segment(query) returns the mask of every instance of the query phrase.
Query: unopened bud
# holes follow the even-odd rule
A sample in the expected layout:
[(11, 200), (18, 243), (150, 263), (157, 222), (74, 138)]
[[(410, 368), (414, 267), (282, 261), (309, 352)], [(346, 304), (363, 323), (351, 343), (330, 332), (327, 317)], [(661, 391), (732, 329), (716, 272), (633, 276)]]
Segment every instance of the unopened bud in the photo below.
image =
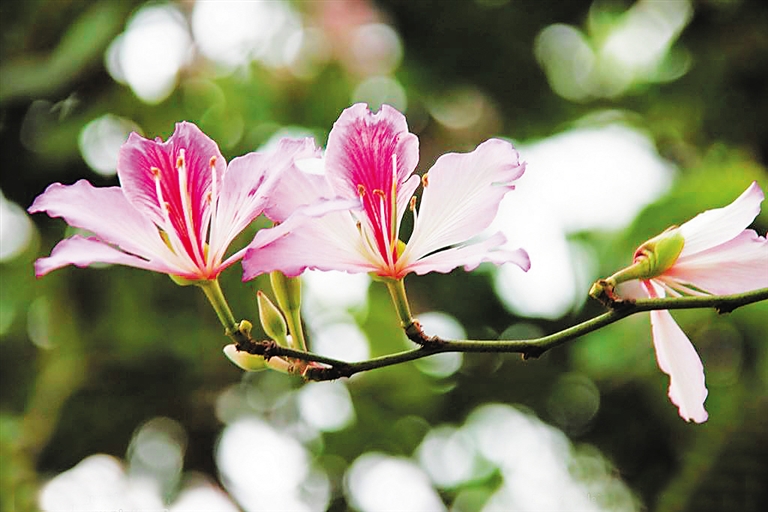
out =
[(287, 326), (282, 313), (270, 300), (262, 291), (257, 291), (257, 297), (260, 321), (263, 329), (266, 334), (280, 345), (285, 347), (288, 346), (287, 335)]
[(635, 279), (648, 280), (659, 276), (674, 265), (683, 249), (685, 243), (685, 239), (677, 226), (672, 226), (661, 234), (643, 243), (635, 252), (632, 265), (616, 273), (604, 281), (613, 286)]
[(267, 368), (267, 363), (263, 357), (238, 350), (235, 344), (230, 344), (224, 347), (223, 351), (227, 358), (237, 366), (242, 369), (248, 371), (259, 371)]

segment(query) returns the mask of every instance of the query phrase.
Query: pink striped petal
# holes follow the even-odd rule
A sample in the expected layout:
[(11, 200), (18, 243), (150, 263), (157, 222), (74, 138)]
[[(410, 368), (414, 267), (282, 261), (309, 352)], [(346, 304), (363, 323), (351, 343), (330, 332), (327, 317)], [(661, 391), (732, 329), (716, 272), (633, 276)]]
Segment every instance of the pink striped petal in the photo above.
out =
[(57, 243), (49, 257), (39, 258), (35, 263), (35, 273), (38, 278), (50, 272), (68, 265), (73, 265), (82, 268), (94, 263), (102, 263), (117, 264), (166, 273), (178, 273), (178, 269), (170, 268), (160, 261), (151, 262), (141, 258), (120, 251), (95, 238), (87, 238), (77, 235)]
[[(221, 181), (226, 169), (226, 163), (215, 142), (208, 137), (194, 124), (186, 122), (177, 123), (174, 134), (164, 143), (159, 138), (152, 142), (133, 132), (120, 150), (117, 168), (123, 192), (134, 207), (167, 231), (174, 230), (189, 254), (201, 254), (207, 234), (212, 189), (221, 190)], [(165, 214), (159, 201), (155, 178), (158, 170), (162, 200), (167, 206), (171, 226), (167, 225)], [(178, 165), (183, 160), (186, 176), (181, 175)], [(214, 176), (217, 182), (213, 186)]]
[(685, 244), (679, 258), (681, 258), (707, 250), (729, 241), (736, 237), (740, 232), (748, 227), (760, 212), (760, 205), (764, 198), (764, 193), (754, 181), (737, 199), (727, 206), (703, 212), (679, 227), (685, 239)]
[[(690, 341), (674, 320), (668, 310), (650, 311), (654, 347), (658, 364), (661, 370), (670, 376), (669, 396), (672, 402), (678, 406), (680, 416), (687, 421), (692, 421), (699, 423), (706, 421), (709, 417), (703, 405), (708, 393), (706, 387), (703, 366), (697, 353)], [(660, 288), (652, 289), (653, 284), (647, 284), (650, 297), (663, 296), (663, 292)]]
[(170, 251), (162, 240), (154, 224), (134, 209), (118, 187), (96, 188), (85, 180), (81, 180), (69, 186), (56, 183), (49, 186), (44, 193), (37, 197), (28, 210), (30, 213), (45, 212), (52, 217), (61, 217), (71, 226), (89, 231), (105, 242), (118, 246), (125, 251), (148, 259), (167, 258)]
[(688, 285), (715, 295), (735, 294), (768, 287), (768, 241), (752, 230), (745, 230), (730, 241), (702, 252), (679, 258), (677, 262), (661, 276), (657, 278), (673, 288), (675, 284)]
[(511, 183), (524, 173), (524, 165), (519, 163), (518, 153), (510, 143), (497, 139), (491, 139), (478, 146), (473, 152), (464, 154), (451, 153), (441, 156), (426, 176), (426, 182), (413, 233), (403, 258), (413, 260), (443, 248), (467, 241), (488, 227), (496, 215), (500, 201), (515, 186)]
[(396, 179), (398, 184), (406, 180), (413, 173), (418, 161), (418, 140), (416, 136), (408, 132), (408, 126), (404, 116), (394, 108), (384, 104), (378, 113), (373, 114), (366, 104), (358, 103), (344, 110), (334, 125), (329, 136), (326, 154), (326, 170), (328, 177), (337, 193), (346, 197), (358, 197), (358, 186), (362, 185), (369, 194), (376, 189), (388, 193), (392, 186), (393, 156), (397, 159)]
[(487, 239), (480, 242), (458, 247), (442, 250), (409, 264), (406, 268), (406, 272), (414, 272), (421, 275), (431, 272), (447, 273), (462, 265), (467, 272), (473, 270), (482, 263), (489, 262), (498, 265), (506, 263), (513, 263), (525, 271), (530, 269), (530, 258), (524, 249), (508, 250), (500, 248), (507, 242), (503, 234), (499, 232)]

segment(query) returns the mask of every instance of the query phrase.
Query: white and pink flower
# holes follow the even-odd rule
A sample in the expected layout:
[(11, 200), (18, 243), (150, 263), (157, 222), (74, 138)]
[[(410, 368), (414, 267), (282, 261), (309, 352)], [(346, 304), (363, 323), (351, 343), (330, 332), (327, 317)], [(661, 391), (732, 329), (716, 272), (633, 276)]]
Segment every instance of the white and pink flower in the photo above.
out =
[[(768, 241), (753, 230), (747, 228), (759, 213), (764, 195), (756, 183), (752, 183), (743, 194), (728, 206), (704, 212), (678, 227), (670, 230), (640, 247), (635, 254), (635, 264), (642, 266), (644, 258), (656, 258), (655, 265), (649, 265), (640, 277), (620, 285), (617, 291), (628, 298), (648, 297), (653, 298), (737, 294), (768, 287)], [(708, 393), (705, 383), (703, 365), (694, 347), (667, 310), (650, 311), (653, 340), (659, 367), (670, 376), (669, 398), (679, 409), (679, 415), (687, 421), (704, 422), (709, 417), (703, 405)], [(667, 245), (665, 250), (654, 250), (652, 246)], [(626, 271), (615, 274), (617, 284), (623, 281), (619, 276)]]
[[(526, 270), (531, 266), (527, 254), (523, 249), (503, 250), (506, 238), (499, 232), (482, 239), (477, 238), (491, 223), (505, 194), (514, 189), (513, 182), (523, 174), (525, 168), (512, 144), (498, 139), (488, 140), (468, 154), (444, 154), (422, 178), (414, 174), (418, 159), (418, 138), (409, 132), (404, 115), (386, 104), (374, 115), (365, 104), (356, 104), (343, 112), (331, 131), (323, 163), (324, 173), (312, 174), (291, 168), (273, 194), (272, 204), (296, 209), (296, 213), (276, 227), (258, 232), (243, 261), (246, 280), (259, 274), (278, 270), (290, 276), (298, 275), (306, 269), (334, 270), (371, 273), (384, 277), (399, 280), (409, 273), (448, 272), (459, 266), (471, 271), (482, 262), (513, 263)], [(409, 208), (414, 213), (413, 229), (407, 245), (399, 240), (402, 218)], [(420, 182), (425, 186), (417, 212), (414, 193)], [(333, 208), (345, 201), (349, 204), (345, 209)], [(319, 216), (318, 209), (332, 210)]]
[(160, 138), (152, 142), (133, 132), (120, 150), (117, 169), (121, 187), (96, 188), (84, 179), (72, 185), (53, 184), (30, 205), (29, 213), (46, 212), (52, 217), (62, 217), (69, 225), (90, 232), (92, 236), (75, 235), (60, 242), (49, 256), (36, 261), (35, 270), (38, 277), (69, 264), (84, 267), (96, 262), (126, 265), (163, 273), (190, 281), (213, 280), (223, 270), (243, 257), (245, 248), (225, 258), (226, 251), (236, 236), (267, 207), (270, 193), (281, 173), (292, 166), (295, 158), (306, 158), (318, 155), (312, 140), (282, 140), (275, 151), (268, 153), (252, 153), (235, 159), (227, 165), (216, 144), (194, 124), (183, 122), (177, 124), (173, 135), (164, 143)]

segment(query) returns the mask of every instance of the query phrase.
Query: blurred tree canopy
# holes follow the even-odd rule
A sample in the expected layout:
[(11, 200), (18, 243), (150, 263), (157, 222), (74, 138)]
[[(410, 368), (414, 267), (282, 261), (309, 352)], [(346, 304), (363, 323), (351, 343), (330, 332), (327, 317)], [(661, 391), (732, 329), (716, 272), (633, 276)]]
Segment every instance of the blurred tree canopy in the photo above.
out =
[[(768, 189), (768, 4), (757, 0), (544, 2), (495, 0), (357, 0), (240, 2), (188, 1), (177, 2), (40, 0), (0, 3), (0, 131), (3, 246), (0, 261), (0, 475), (2, 510), (34, 510), (41, 485), (96, 453), (114, 456), (129, 476), (141, 470), (156, 479), (163, 505), (181, 510), (183, 493), (197, 477), (221, 492), (221, 511), (242, 509), (387, 510), (369, 504), (378, 491), (364, 487), (363, 461), (390, 461), (401, 476), (417, 470), (439, 502), (409, 501), (460, 510), (552, 510), (512, 485), (531, 465), (512, 471), (481, 443), (485, 417), (510, 426), (514, 409), (533, 430), (562, 436), (560, 455), (587, 501), (569, 510), (757, 511), (768, 499), (768, 389), (767, 303), (756, 304), (727, 315), (701, 310), (674, 313), (702, 356), (707, 374), (709, 422), (686, 425), (666, 398), (667, 378), (656, 367), (646, 314), (633, 317), (527, 362), (513, 355), (473, 354), (436, 363), (410, 363), (357, 376), (338, 388), (273, 373), (244, 374), (220, 353), (227, 340), (201, 292), (174, 285), (167, 277), (124, 267), (78, 269), (70, 266), (36, 281), (31, 264), (71, 232), (61, 220), (21, 213), (49, 183), (87, 179), (96, 186), (116, 186), (113, 158), (130, 131), (167, 139), (177, 121), (191, 120), (216, 141), (227, 159), (258, 149), (283, 135), (314, 135), (321, 146), (340, 111), (355, 102), (390, 103), (404, 112), (420, 143), (422, 173), (445, 151), (468, 151), (491, 136), (515, 140), (532, 176), (538, 172), (533, 152), (556, 135), (620, 123), (646, 137), (669, 182), (620, 229), (595, 226), (567, 231), (568, 242), (588, 256), (572, 260), (582, 270), (578, 300), (556, 315), (524, 315), (496, 293), (503, 284), (491, 268), (406, 279), (415, 315), (439, 311), (475, 339), (531, 337), (561, 329), (601, 312), (599, 304), (583, 302), (590, 281), (625, 265), (638, 243), (703, 210), (728, 204), (753, 180)], [(305, 457), (295, 502), (257, 502), (243, 490), (223, 454), (237, 421), (250, 418), (292, 440)], [(382, 355), (407, 347), (384, 287), (371, 283), (359, 304), (321, 303), (334, 286), (331, 279), (311, 288), (318, 301), (307, 313), (311, 342), (327, 331), (361, 334), (365, 354)], [(559, 153), (562, 177), (584, 182), (572, 200), (610, 204), (586, 171), (604, 157), (602, 147), (590, 154)], [(256, 320), (255, 291), (270, 286), (264, 278), (243, 284), (235, 266), (221, 277), (236, 316)], [(139, 457), (142, 432), (161, 432), (166, 446), (180, 447), (182, 463), (167, 472)], [(521, 422), (515, 431), (493, 430), (498, 453), (522, 454), (545, 438), (524, 435)], [(335, 403), (352, 407), (347, 422), (335, 426), (313, 415), (313, 402), (333, 417)], [(528, 487), (539, 497), (568, 488), (564, 480)], [(605, 194), (629, 201), (635, 190), (620, 183)], [(617, 156), (610, 173), (635, 164), (630, 155)], [(270, 455), (240, 444), (251, 464)], [(640, 163), (627, 175), (639, 183), (650, 180)], [(465, 450), (435, 463), (435, 453), (451, 454), (446, 439)], [(768, 214), (763, 212), (752, 227), (763, 235), (768, 229)], [(449, 478), (434, 467), (472, 468)], [(606, 206), (595, 215), (606, 220), (617, 215)], [(554, 283), (551, 297), (564, 292)]]

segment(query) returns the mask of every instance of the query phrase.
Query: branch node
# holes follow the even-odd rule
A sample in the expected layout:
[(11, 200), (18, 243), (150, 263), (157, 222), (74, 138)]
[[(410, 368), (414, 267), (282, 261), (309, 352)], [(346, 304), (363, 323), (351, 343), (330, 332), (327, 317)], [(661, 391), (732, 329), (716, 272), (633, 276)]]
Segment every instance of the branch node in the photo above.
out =
[(631, 299), (622, 299), (617, 293), (616, 294), (614, 284), (605, 279), (600, 279), (595, 282), (589, 292), (590, 297), (597, 300), (609, 309), (618, 310), (625, 309), (634, 305), (635, 301)]
[(336, 380), (345, 377), (349, 377), (354, 373), (350, 367), (345, 365), (329, 366), (323, 366), (310, 364), (304, 371), (302, 375), (305, 380), (310, 381), (325, 381)]
[(408, 338), (415, 343), (423, 347), (432, 348), (442, 345), (445, 342), (437, 336), (428, 336), (425, 334), (421, 325), (417, 320), (414, 320), (404, 328), (405, 333)]

